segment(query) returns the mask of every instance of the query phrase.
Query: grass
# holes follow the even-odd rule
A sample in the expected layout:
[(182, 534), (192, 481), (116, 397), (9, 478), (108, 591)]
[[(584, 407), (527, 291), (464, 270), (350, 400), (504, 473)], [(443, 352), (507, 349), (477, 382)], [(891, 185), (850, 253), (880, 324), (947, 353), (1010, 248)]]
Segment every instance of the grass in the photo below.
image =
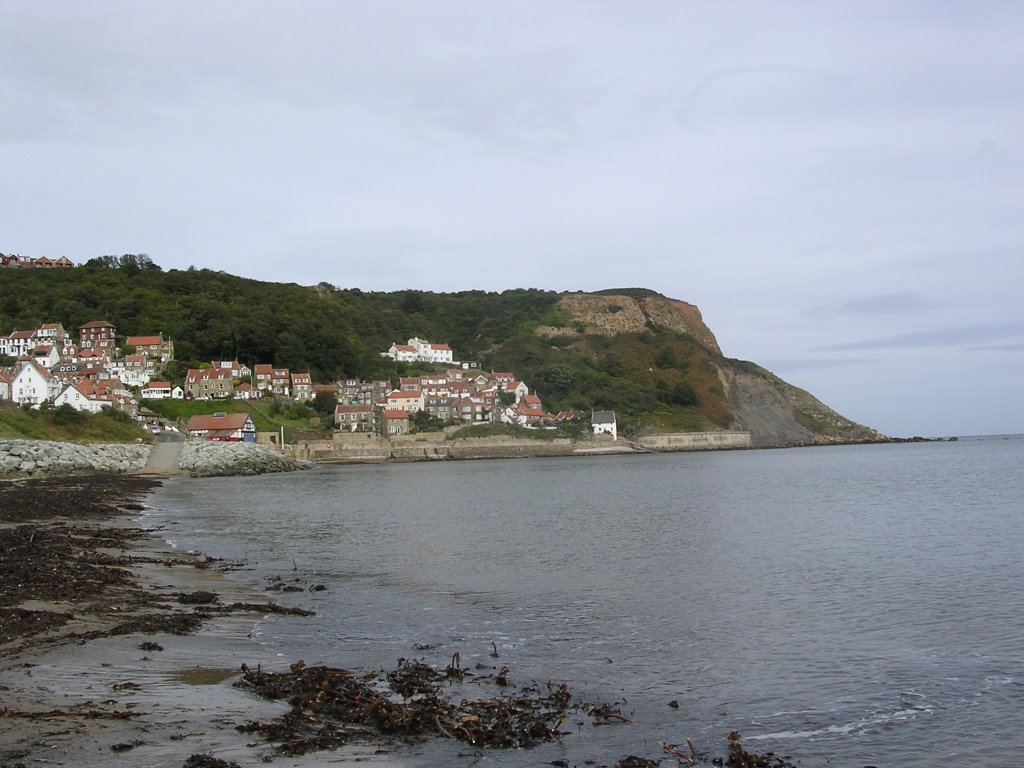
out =
[(152, 442), (152, 435), (123, 413), (107, 409), (97, 414), (75, 411), (69, 407), (44, 410), (27, 410), (11, 403), (0, 403), (0, 438), (60, 441), (84, 443), (130, 443), (138, 441)]
[(162, 399), (142, 401), (142, 405), (166, 420), (176, 422), (182, 429), (192, 416), (222, 412), (229, 413), (247, 413), (251, 415), (258, 431), (279, 433), (284, 426), (286, 442), (293, 442), (296, 432), (318, 431), (316, 427), (311, 427), (309, 418), (316, 414), (301, 404), (287, 403), (276, 406), (273, 401), (252, 401), (228, 399), (224, 400), (183, 400)]

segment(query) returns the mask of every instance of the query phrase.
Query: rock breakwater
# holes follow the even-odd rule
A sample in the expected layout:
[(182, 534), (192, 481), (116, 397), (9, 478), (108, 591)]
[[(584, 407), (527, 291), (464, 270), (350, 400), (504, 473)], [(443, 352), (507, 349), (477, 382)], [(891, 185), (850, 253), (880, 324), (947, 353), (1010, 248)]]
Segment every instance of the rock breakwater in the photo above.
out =
[(253, 475), (266, 473), (293, 471), (310, 468), (309, 463), (286, 457), (266, 447), (251, 443), (215, 442), (195, 439), (187, 441), (183, 447), (179, 465), (181, 470), (194, 477), (202, 477), (240, 475)]
[(117, 474), (140, 471), (145, 465), (152, 447), (146, 444), (107, 444), (85, 445), (63, 442), (27, 440), (0, 440), (0, 477), (40, 477), (60, 475), (92, 473)]

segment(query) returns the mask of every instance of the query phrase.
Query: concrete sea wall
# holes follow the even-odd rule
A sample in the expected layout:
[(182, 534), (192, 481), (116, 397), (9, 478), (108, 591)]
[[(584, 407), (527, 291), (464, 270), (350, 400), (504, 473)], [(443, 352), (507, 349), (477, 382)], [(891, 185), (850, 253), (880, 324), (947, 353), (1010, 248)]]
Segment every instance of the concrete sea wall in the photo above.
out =
[(664, 452), (675, 451), (692, 451), (734, 449), (745, 449), (751, 447), (751, 433), (742, 431), (723, 431), (719, 432), (678, 433), (659, 434), (640, 437), (635, 442), (642, 448), (652, 451)]

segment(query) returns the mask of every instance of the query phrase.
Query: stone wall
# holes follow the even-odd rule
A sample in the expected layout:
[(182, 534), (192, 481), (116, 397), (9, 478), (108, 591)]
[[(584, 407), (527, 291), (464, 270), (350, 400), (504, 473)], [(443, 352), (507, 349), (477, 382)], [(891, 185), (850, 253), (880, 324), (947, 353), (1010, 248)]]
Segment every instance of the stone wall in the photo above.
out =
[(149, 444), (107, 444), (85, 445), (64, 442), (23, 440), (0, 440), (0, 477), (41, 477), (45, 476), (90, 473), (123, 473), (140, 471), (145, 465), (151, 449)]
[(720, 432), (672, 433), (645, 436), (638, 438), (635, 442), (642, 448), (653, 451), (686, 451), (732, 449), (745, 449), (751, 447), (751, 436), (750, 432), (734, 431), (724, 431)]

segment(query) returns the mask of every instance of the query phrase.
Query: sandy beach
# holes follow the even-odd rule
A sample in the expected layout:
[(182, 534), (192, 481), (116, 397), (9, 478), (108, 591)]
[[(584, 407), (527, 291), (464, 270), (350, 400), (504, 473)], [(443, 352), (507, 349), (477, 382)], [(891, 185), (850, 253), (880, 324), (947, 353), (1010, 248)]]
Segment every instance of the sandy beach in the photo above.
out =
[(289, 660), (269, 658), (252, 637), (254, 628), (269, 615), (274, 620), (302, 620), (292, 616), (274, 616), (268, 595), (254, 590), (219, 570), (217, 561), (176, 551), (138, 523), (146, 495), (160, 480), (125, 476), (89, 476), (0, 482), (0, 764), (7, 766), (173, 766), (264, 765), (269, 757), (278, 766), (338, 765), (369, 761), (381, 766), (399, 765), (387, 755), (388, 745), (371, 743), (298, 757), (276, 755), (271, 744), (235, 729), (246, 721), (274, 719), (288, 709), (285, 704), (266, 700), (233, 685), (241, 677), (241, 664), (286, 667)]

